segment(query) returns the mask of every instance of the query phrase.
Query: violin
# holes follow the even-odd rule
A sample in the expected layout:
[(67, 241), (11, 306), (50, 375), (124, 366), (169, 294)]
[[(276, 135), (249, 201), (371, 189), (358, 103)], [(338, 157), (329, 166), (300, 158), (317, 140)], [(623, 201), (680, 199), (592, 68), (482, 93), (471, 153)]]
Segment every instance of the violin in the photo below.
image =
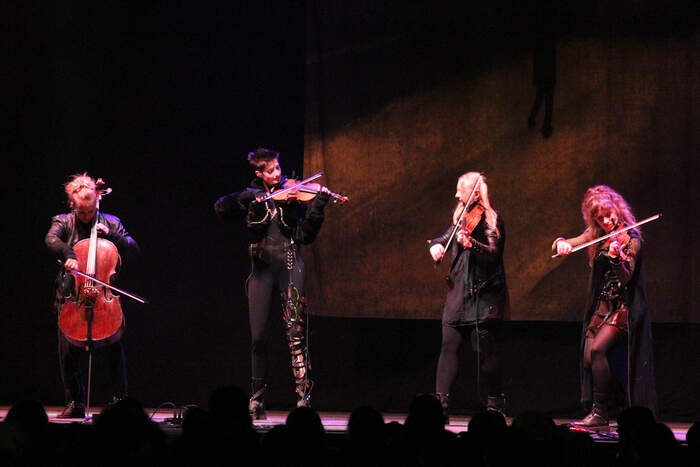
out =
[[(281, 202), (296, 201), (303, 203), (309, 203), (313, 201), (317, 195), (322, 189), (322, 185), (315, 183), (301, 183), (297, 180), (291, 179), (287, 179), (281, 188), (271, 193), (271, 199)], [(332, 192), (329, 192), (334, 203), (338, 203), (343, 204), (350, 199), (346, 196)]]
[[(467, 213), (467, 208), (472, 205), (472, 200), (481, 182), (482, 178), (481, 174), (480, 174), (468, 198), (456, 220), (453, 218), (454, 224), (448, 239), (438, 259), (435, 260), (434, 265), (436, 267), (440, 264), (451, 244), (451, 243), (455, 236), (462, 227), (462, 219), (465, 219), (465, 213)], [(483, 206), (477, 204), (472, 206), (472, 210), (479, 206), (482, 210), (477, 217), (475, 212), (474, 217), (469, 224), (475, 223), (469, 231), (469, 234), (478, 224), (478, 220), (474, 223), (474, 221), (476, 219), (480, 219), (483, 212)], [(467, 222), (464, 222), (464, 227), (467, 227)], [(429, 239), (427, 243), (431, 243)]]
[(466, 237), (468, 244), (464, 247), (467, 248), (472, 245), (468, 238), (481, 220), (485, 209), (481, 204), (475, 204), (468, 212), (461, 217), (459, 224), (459, 230), (457, 234), (459, 240)]
[(109, 283), (116, 274), (121, 262), (116, 246), (108, 240), (97, 237), (97, 226), (99, 218), (99, 203), (103, 195), (109, 193), (110, 189), (104, 189), (104, 182), (100, 179), (96, 181), (97, 206), (89, 239), (83, 239), (73, 246), (81, 273), (72, 272), (75, 278), (74, 298), (65, 302), (61, 308), (58, 318), (59, 329), (72, 345), (90, 348), (94, 345), (104, 345), (118, 341), (124, 328), (124, 319), (119, 298), (111, 293), (112, 287), (105, 287), (104, 283)]
[[(282, 188), (277, 188), (276, 190), (262, 198), (254, 200), (253, 202), (264, 202), (270, 199), (274, 199), (279, 202), (298, 201), (304, 203), (310, 203), (322, 189), (321, 185), (317, 183), (309, 183), (322, 176), (323, 172), (318, 173), (301, 181), (289, 179), (285, 182)], [(341, 195), (336, 193), (330, 192), (333, 202), (343, 204), (349, 200), (348, 196)]]
[(619, 258), (623, 261), (627, 261), (627, 256), (626, 251), (630, 241), (629, 229), (623, 230), (625, 226), (624, 222), (621, 222), (615, 226), (611, 232), (613, 235), (606, 239), (606, 240), (602, 247), (603, 252), (606, 256), (610, 256), (609, 251), (610, 247), (613, 242), (618, 242), (619, 246), (618, 248), (619, 254)]

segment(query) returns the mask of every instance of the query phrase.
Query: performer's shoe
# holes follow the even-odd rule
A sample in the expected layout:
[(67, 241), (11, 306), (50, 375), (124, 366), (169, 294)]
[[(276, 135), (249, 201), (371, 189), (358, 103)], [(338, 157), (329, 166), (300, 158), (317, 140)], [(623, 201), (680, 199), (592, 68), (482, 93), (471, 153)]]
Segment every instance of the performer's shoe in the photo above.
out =
[(609, 424), (608, 413), (606, 404), (601, 402), (594, 402), (591, 412), (583, 419), (574, 424), (583, 427), (591, 427), (608, 426)]
[(448, 402), (449, 404), (449, 394), (443, 393), (436, 393), (435, 395), (441, 404), (444, 421), (444, 425), (449, 425)]
[(296, 392), (298, 399), (296, 403), (297, 407), (311, 407), (311, 392), (313, 388), (314, 384), (312, 380), (305, 380), (296, 383)]
[(266, 412), (264, 406), (264, 404), (262, 400), (251, 399), (249, 402), (249, 411), (250, 415), (253, 420), (266, 420)]
[(112, 399), (107, 402), (104, 406), (104, 408), (108, 408), (113, 407), (118, 404), (121, 400), (123, 400), (125, 396), (123, 394), (119, 393), (115, 393), (112, 398)]
[(63, 410), (63, 411), (56, 416), (56, 418), (61, 419), (72, 419), (85, 418), (85, 408), (82, 403), (78, 403), (74, 401), (70, 401)]
[(494, 411), (500, 413), (503, 417), (507, 417), (505, 409), (506, 403), (506, 397), (502, 394), (498, 396), (487, 396), (487, 411)]
[(253, 378), (251, 382), (251, 389), (253, 393), (249, 400), (249, 414), (253, 420), (266, 420), (266, 414), (264, 404), (264, 397), (267, 390), (267, 385), (265, 384), (263, 379), (257, 378)]

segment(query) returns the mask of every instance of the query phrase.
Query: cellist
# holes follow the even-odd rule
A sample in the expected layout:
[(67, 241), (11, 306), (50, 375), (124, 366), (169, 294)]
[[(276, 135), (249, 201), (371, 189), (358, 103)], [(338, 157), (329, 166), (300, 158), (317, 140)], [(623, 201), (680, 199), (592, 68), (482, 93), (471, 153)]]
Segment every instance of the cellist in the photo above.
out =
[[(117, 247), (122, 259), (138, 253), (139, 248), (136, 242), (127, 232), (119, 218), (102, 212), (97, 213), (98, 197), (96, 181), (85, 173), (72, 176), (64, 186), (71, 212), (57, 215), (52, 218), (50, 228), (44, 239), (48, 249), (64, 263), (56, 281), (56, 294), (54, 304), (58, 315), (63, 304), (75, 294), (74, 277), (68, 270), (78, 269), (78, 262), (73, 246), (81, 240), (89, 238), (92, 227), (95, 222), (99, 237), (109, 240)], [(66, 402), (64, 409), (57, 418), (85, 418), (85, 390), (84, 371), (85, 349), (70, 344), (59, 328), (58, 333), (58, 350), (60, 371)], [(123, 398), (127, 393), (126, 365), (122, 340), (102, 348), (108, 363), (114, 401)]]

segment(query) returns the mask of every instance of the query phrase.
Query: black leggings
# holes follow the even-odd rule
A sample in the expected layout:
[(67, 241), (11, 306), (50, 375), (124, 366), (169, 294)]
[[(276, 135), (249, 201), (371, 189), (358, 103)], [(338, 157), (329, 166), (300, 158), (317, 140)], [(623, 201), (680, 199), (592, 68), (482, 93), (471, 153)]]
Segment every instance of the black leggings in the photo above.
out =
[(267, 351), (265, 343), (266, 335), (266, 326), (269, 315), (273, 292), (276, 289), (283, 293), (287, 290), (291, 271), (291, 281), (302, 296), (303, 294), (305, 274), (305, 266), (301, 257), (297, 254), (293, 263), (292, 271), (288, 270), (286, 262), (276, 261), (271, 265), (256, 259), (253, 263), (253, 270), (248, 282), (247, 289), (249, 308), (249, 316), (252, 344), (251, 351), (252, 379), (257, 380), (265, 380), (267, 367)]
[(473, 349), (479, 353), (479, 362), (481, 373), (485, 378), (489, 396), (500, 396), (502, 392), (500, 364), (499, 357), (499, 344), (502, 332), (500, 320), (489, 320), (478, 324), (478, 347), (477, 343), (477, 326), (473, 325), (453, 327), (442, 323), (442, 342), (440, 355), (438, 363), (437, 374), (436, 392), (442, 394), (449, 394), (458, 371), (458, 352), (463, 340), (469, 338)]

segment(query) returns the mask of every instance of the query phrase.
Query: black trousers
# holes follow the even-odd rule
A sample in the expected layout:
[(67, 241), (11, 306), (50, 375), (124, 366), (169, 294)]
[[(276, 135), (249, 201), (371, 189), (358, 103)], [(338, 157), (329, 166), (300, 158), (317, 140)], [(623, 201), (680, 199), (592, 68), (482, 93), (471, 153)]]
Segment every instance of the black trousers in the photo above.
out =
[[(73, 345), (67, 340), (60, 330), (58, 330), (58, 351), (60, 371), (66, 402), (74, 401), (85, 404), (86, 393), (88, 360), (88, 353), (84, 348)], [(107, 374), (109, 379), (108, 383), (112, 389), (113, 396), (124, 397), (128, 392), (128, 383), (126, 369), (126, 361), (123, 342), (121, 340), (115, 343), (93, 349), (93, 371), (97, 356), (100, 361), (106, 361), (108, 368)]]
[(493, 319), (473, 325), (467, 325), (454, 327), (442, 323), (442, 345), (437, 369), (436, 392), (442, 394), (449, 394), (458, 372), (458, 352), (464, 340), (469, 339), (473, 350), (477, 352), (480, 372), (479, 377), (485, 377), (488, 396), (500, 396), (502, 392), (501, 373), (499, 353), (499, 345), (502, 334), (502, 321)]
[[(305, 276), (305, 266), (300, 255), (295, 254), (290, 263), (292, 267), (289, 270), (286, 258), (278, 258), (270, 263), (264, 262), (258, 259), (253, 259), (253, 265), (247, 288), (249, 307), (249, 319), (252, 342), (251, 351), (252, 378), (260, 384), (266, 379), (267, 369), (266, 326), (270, 313), (270, 308), (274, 291), (280, 292), (284, 302), (290, 281), (302, 296), (303, 295)], [(282, 312), (280, 308), (278, 317), (282, 318)]]

